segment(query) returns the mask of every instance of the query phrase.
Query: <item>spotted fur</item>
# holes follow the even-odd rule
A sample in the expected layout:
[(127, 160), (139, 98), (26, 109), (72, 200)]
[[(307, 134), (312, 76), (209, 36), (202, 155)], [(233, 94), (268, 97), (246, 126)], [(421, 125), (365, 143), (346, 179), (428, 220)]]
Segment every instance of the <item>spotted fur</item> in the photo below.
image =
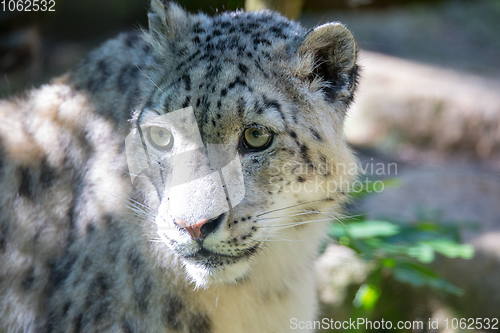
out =
[[(0, 101), (0, 332), (289, 332), (290, 319), (313, 320), (316, 304), (311, 268), (328, 221), (344, 202), (353, 174), (339, 165), (350, 166), (355, 161), (342, 134), (342, 124), (357, 83), (356, 49), (350, 32), (337, 22), (309, 30), (270, 11), (224, 13), (214, 17), (188, 14), (175, 4), (152, 0), (149, 30), (122, 34), (91, 53), (70, 73), (17, 99)], [(211, 195), (202, 187), (189, 196), (159, 188), (155, 179), (144, 175), (132, 186), (127, 164), (125, 138), (152, 118), (192, 106), (203, 143), (224, 144), (240, 159), (246, 196), (237, 206), (222, 215), (203, 242), (193, 239), (175, 223), (175, 218), (185, 218), (190, 225), (213, 207)], [(243, 131), (256, 123), (274, 134), (271, 145), (260, 151), (245, 150), (241, 145)], [(159, 165), (168, 180), (169, 164)], [(159, 233), (159, 225), (170, 226), (169, 233)], [(341, 185), (326, 189), (334, 181)]]

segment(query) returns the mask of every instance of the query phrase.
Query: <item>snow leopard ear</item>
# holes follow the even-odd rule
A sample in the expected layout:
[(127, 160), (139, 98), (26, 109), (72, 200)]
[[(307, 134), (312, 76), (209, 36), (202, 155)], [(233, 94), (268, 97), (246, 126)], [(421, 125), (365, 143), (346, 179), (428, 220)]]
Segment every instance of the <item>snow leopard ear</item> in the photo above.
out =
[(148, 15), (149, 27), (149, 34), (154, 40), (159, 41), (167, 39), (174, 38), (184, 26), (187, 26), (188, 16), (186, 12), (178, 5), (172, 2), (156, 0), (151, 0), (151, 11)]
[(356, 64), (357, 49), (354, 39), (350, 31), (346, 27), (339, 23), (328, 23), (315, 28), (307, 35), (299, 48), (299, 55), (302, 60), (309, 64), (308, 76), (312, 81), (318, 77), (322, 80), (322, 86), (326, 99), (332, 102), (340, 99), (348, 103), (352, 100), (356, 84), (358, 68)]

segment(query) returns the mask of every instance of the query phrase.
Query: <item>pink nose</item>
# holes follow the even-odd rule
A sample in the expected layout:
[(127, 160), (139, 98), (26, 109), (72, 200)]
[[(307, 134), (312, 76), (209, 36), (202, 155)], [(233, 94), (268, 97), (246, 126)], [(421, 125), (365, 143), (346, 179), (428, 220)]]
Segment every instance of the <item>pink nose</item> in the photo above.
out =
[(196, 222), (197, 223), (191, 224), (190, 224), (183, 220), (178, 218), (175, 218), (174, 223), (186, 230), (190, 235), (193, 240), (198, 239), (204, 239), (206, 235), (203, 235), (200, 228), (211, 220), (205, 219), (201, 219)]

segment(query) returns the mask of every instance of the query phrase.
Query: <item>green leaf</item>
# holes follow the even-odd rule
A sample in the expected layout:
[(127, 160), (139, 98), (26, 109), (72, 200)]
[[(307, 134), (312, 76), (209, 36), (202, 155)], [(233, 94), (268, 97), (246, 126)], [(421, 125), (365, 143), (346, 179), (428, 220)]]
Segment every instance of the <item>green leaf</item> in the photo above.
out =
[(471, 259), (474, 254), (474, 250), (472, 246), (468, 244), (459, 244), (455, 242), (448, 239), (438, 239), (429, 241), (425, 242), (425, 244), (433, 248), (437, 252), (442, 254), (447, 257), (454, 258), (459, 257), (465, 259)]
[(356, 294), (353, 304), (356, 308), (363, 307), (364, 309), (369, 311), (373, 309), (377, 302), (381, 294), (380, 289), (375, 286), (371, 284), (363, 284), (359, 289)]
[(345, 236), (350, 237), (356, 239), (363, 239), (375, 237), (382, 237), (391, 236), (396, 234), (400, 232), (400, 227), (395, 224), (385, 221), (369, 220), (367, 221), (350, 223), (346, 225), (336, 224), (332, 226), (331, 230), (334, 235), (338, 238)]
[(428, 268), (416, 264), (404, 263), (398, 263), (393, 269), (393, 275), (396, 280), (400, 282), (405, 283), (418, 287), (428, 286), (436, 289), (445, 291), (455, 295), (460, 296), (463, 294), (463, 290), (457, 287), (443, 279), (438, 277), (434, 271)]
[(382, 261), (382, 264), (386, 267), (391, 268), (395, 266), (396, 262), (395, 260), (391, 258), (387, 258)]
[(421, 262), (424, 263), (429, 263), (433, 261), (435, 257), (434, 251), (433, 247), (425, 243), (421, 243), (416, 246), (407, 248), (407, 254), (411, 257), (415, 258)]

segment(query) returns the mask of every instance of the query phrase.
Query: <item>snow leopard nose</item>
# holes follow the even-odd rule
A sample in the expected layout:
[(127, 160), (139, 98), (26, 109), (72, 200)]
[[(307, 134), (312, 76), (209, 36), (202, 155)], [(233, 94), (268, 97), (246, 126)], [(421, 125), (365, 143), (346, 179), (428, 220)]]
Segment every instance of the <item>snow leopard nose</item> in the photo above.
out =
[(184, 230), (188, 232), (193, 240), (204, 240), (208, 235), (216, 230), (223, 220), (225, 214), (220, 214), (217, 218), (213, 219), (199, 219), (196, 223), (190, 224), (184, 220), (179, 218), (175, 218), (174, 223), (175, 224)]

